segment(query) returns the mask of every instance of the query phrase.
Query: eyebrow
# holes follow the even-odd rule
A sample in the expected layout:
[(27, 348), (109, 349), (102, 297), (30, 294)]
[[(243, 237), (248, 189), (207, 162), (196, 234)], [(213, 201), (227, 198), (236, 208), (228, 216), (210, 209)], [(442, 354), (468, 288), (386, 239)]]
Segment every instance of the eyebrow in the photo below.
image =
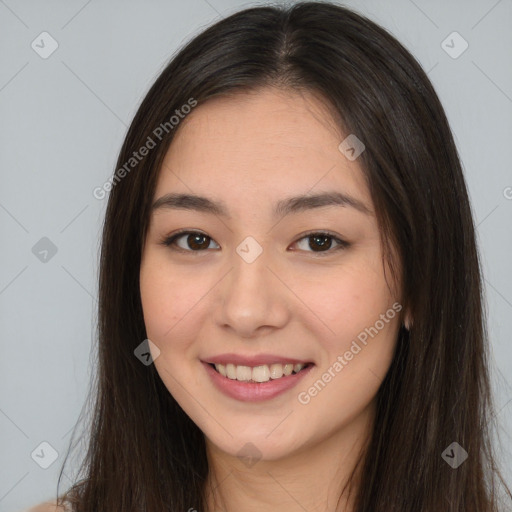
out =
[[(276, 217), (301, 212), (316, 208), (330, 206), (336, 206), (351, 207), (366, 215), (372, 215), (372, 211), (361, 201), (347, 194), (335, 191), (309, 195), (305, 195), (295, 196), (280, 200), (274, 205), (273, 214)], [(197, 211), (216, 215), (231, 219), (231, 216), (224, 202), (214, 200), (206, 197), (191, 194), (173, 193), (168, 193), (156, 200), (152, 206), (153, 212), (163, 209), (173, 209)]]

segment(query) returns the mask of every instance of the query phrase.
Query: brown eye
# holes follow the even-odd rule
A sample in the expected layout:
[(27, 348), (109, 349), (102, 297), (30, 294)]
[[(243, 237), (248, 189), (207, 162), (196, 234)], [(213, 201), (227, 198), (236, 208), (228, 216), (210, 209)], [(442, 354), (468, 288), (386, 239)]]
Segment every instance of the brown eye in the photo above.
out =
[(186, 239), (186, 243), (194, 250), (198, 250), (207, 249), (209, 245), (210, 238), (208, 236), (200, 234), (189, 234)]
[[(300, 239), (297, 243), (298, 244), (307, 239), (308, 243), (307, 246), (310, 250), (304, 248), (300, 249), (307, 252), (322, 253), (331, 253), (337, 250), (347, 248), (350, 244), (336, 236), (327, 232), (314, 232), (308, 234)], [(333, 243), (338, 244), (331, 250)]]
[[(208, 236), (200, 232), (190, 231), (178, 233), (167, 238), (163, 241), (163, 245), (174, 248), (175, 245), (177, 249), (187, 252), (201, 252), (207, 249), (213, 240)], [(182, 246), (177, 241), (183, 239), (184, 241)]]
[(312, 249), (316, 249), (314, 248), (319, 247), (321, 251), (328, 250), (332, 246), (333, 238), (328, 236), (324, 235), (315, 236), (317, 235), (308, 237), (309, 241), (310, 239), (309, 246)]

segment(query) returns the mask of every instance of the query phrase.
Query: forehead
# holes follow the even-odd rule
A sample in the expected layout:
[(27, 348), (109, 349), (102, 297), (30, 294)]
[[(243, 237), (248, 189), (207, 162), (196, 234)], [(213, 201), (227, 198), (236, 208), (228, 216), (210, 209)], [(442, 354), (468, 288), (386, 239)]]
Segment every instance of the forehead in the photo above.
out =
[(371, 207), (371, 202), (364, 177), (358, 162), (348, 160), (337, 148), (345, 136), (330, 114), (328, 105), (312, 93), (266, 89), (211, 99), (198, 106), (182, 121), (165, 157), (157, 184), (156, 197), (169, 192), (202, 193), (224, 199), (226, 203), (243, 207), (296, 194), (314, 193), (320, 190), (338, 190), (356, 197)]

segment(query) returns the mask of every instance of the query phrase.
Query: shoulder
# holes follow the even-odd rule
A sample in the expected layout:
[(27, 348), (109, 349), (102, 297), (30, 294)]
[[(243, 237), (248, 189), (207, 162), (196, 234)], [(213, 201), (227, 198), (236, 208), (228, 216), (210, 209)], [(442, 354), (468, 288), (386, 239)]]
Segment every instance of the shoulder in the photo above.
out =
[(33, 507), (25, 510), (21, 512), (67, 512), (69, 511), (65, 508), (61, 506), (57, 507), (56, 502), (44, 502)]

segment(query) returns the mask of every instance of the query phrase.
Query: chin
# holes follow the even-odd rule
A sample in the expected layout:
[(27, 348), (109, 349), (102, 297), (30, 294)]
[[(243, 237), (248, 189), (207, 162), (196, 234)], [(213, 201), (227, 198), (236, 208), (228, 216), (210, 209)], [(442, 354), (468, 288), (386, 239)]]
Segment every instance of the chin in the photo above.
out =
[(283, 428), (287, 420), (281, 423), (282, 419), (272, 421), (270, 426), (263, 422), (255, 423), (247, 428), (247, 422), (254, 421), (250, 419), (230, 422), (232, 437), (222, 429), (210, 433), (203, 431), (208, 441), (217, 449), (231, 456), (241, 458), (252, 457), (259, 460), (274, 461), (285, 458), (304, 446), (307, 442), (303, 425), (299, 433), (289, 428), (294, 426), (289, 424), (287, 429)]

